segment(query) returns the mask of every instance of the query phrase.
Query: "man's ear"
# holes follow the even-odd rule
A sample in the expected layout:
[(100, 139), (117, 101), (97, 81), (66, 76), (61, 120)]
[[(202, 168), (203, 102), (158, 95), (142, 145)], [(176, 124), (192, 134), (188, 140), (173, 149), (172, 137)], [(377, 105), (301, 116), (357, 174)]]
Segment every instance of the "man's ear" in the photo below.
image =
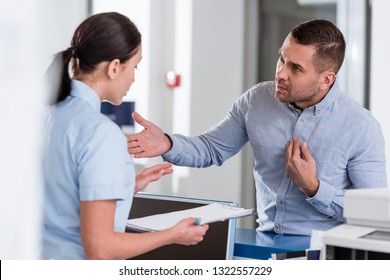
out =
[(321, 88), (322, 90), (326, 90), (330, 88), (333, 84), (336, 78), (336, 74), (333, 71), (329, 70), (327, 71), (326, 71), (321, 75), (323, 75), (322, 79)]
[(120, 60), (118, 59), (114, 59), (108, 64), (107, 73), (108, 77), (111, 79), (115, 79), (118, 73), (119, 73), (120, 67), (119, 69), (120, 64)]

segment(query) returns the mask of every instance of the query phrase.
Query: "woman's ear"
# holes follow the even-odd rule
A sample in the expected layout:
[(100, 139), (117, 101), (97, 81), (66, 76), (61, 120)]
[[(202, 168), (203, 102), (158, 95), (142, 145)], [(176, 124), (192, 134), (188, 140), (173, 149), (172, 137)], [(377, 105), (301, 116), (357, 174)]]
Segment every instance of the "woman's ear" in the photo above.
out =
[(115, 79), (120, 70), (120, 60), (118, 59), (113, 59), (108, 65), (107, 74), (110, 79)]

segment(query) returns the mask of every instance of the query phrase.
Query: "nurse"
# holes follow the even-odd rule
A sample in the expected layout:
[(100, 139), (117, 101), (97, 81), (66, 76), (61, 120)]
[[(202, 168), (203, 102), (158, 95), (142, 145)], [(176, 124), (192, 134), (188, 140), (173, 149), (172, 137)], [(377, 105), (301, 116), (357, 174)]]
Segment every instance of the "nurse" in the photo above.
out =
[(136, 175), (134, 169), (134, 164), (127, 150), (127, 141), (125, 136), (117, 125), (100, 113), (100, 105), (103, 100), (119, 106), (135, 79), (134, 73), (142, 56), (141, 35), (134, 24), (126, 17), (116, 12), (95, 14), (81, 23), (75, 32), (69, 48), (57, 54), (53, 61), (61, 61), (60, 82), (56, 96), (47, 117), (45, 127), (46, 136), (43, 163), (45, 191), (44, 211), (43, 246), (42, 259), (127, 259), (168, 244), (194, 245), (201, 242), (209, 226), (195, 226), (195, 218), (186, 218), (173, 227), (163, 231), (138, 234), (125, 232), (125, 226), (132, 203), (133, 195), (164, 175), (172, 173), (171, 164), (165, 163), (148, 168)]

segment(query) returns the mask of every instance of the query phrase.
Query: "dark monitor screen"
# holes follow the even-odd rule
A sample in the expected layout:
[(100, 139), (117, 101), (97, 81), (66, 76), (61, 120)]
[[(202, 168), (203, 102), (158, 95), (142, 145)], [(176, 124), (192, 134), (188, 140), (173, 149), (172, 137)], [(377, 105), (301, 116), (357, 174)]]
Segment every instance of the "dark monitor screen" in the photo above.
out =
[[(233, 257), (236, 222), (235, 218), (225, 221), (217, 222), (209, 224), (209, 228), (204, 237), (204, 240), (196, 245), (190, 246), (179, 245), (175, 244), (162, 247), (134, 258), (132, 259), (145, 260), (216, 260), (232, 259)], [(129, 219), (135, 218), (139, 218), (151, 215), (160, 214), (188, 209), (201, 206), (212, 203), (217, 202), (233, 206), (238, 206), (233, 202), (186, 198), (182, 197), (157, 195), (142, 193), (135, 196), (133, 202), (132, 208), (129, 215)], [(126, 229), (127, 232), (138, 233), (130, 229)]]
[(125, 101), (118, 105), (114, 105), (108, 102), (102, 102), (101, 105), (101, 113), (105, 115), (111, 119), (113, 121), (120, 127), (124, 125), (134, 126), (134, 121), (132, 117), (132, 113), (134, 112), (135, 108), (135, 102), (131, 102)]

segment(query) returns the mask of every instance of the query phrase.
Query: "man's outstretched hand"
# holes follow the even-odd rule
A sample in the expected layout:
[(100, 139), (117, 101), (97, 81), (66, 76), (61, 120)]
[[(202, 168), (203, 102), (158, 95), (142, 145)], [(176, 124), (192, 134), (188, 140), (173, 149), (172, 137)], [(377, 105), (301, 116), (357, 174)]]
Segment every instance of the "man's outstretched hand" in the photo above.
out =
[(153, 123), (145, 119), (135, 111), (132, 115), (134, 120), (140, 125), (144, 127), (144, 128), (141, 132), (130, 135), (127, 136), (128, 148), (128, 152), (134, 155), (135, 158), (155, 157), (167, 152), (171, 149), (171, 142), (169, 138), (164, 133), (161, 128), (160, 128)]

